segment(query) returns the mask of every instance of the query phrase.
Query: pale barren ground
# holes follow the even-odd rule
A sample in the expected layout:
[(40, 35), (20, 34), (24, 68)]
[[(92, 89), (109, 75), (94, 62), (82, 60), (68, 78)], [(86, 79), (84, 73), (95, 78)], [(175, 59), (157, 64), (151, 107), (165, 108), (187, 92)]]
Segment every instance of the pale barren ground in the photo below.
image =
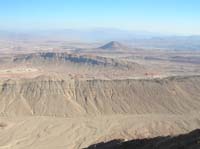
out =
[(130, 49), (117, 43), (111, 44), (108, 49), (98, 49), (103, 43), (94, 43), (90, 44), (82, 43), (52, 42), (37, 41), (31, 42), (17, 41), (0, 41), (0, 129), (0, 149), (76, 149), (83, 148), (95, 143), (117, 139), (132, 139), (181, 134), (196, 129), (200, 127), (200, 52), (187, 50), (183, 51), (152, 49), (140, 49), (130, 48)]
[(46, 149), (50, 149), (83, 148), (95, 143), (103, 141), (107, 141), (120, 138), (126, 139), (130, 139), (145, 138), (159, 136), (174, 135), (187, 132), (197, 128), (200, 126), (200, 117), (198, 112), (193, 115), (161, 115), (157, 114), (151, 115), (116, 115), (110, 116), (84, 117), (70, 118), (48, 117), (37, 117), (39, 116), (31, 117), (1, 117), (0, 120), (4, 125), (0, 128), (1, 133), (0, 140), (0, 148), (3, 149)]

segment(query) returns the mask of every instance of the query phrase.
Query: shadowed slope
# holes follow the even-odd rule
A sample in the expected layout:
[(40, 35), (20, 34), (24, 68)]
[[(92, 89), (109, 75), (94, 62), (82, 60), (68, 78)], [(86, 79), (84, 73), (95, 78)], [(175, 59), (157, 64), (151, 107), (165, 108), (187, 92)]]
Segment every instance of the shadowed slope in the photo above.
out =
[(126, 141), (125, 142), (122, 140), (113, 140), (108, 142), (104, 142), (89, 146), (87, 149), (199, 149), (200, 147), (200, 130), (198, 129), (187, 134), (181, 135), (174, 137), (166, 136), (168, 137), (162, 137), (150, 138), (134, 140)]

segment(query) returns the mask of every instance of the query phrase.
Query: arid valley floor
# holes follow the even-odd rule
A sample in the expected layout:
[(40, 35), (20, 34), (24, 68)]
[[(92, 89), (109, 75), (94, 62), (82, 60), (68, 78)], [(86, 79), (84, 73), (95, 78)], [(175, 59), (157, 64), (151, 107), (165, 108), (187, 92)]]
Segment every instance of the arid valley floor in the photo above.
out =
[(200, 50), (179, 50), (152, 48), (153, 49), (139, 48), (135, 48), (120, 42), (114, 41), (107, 43), (73, 43), (57, 41), (14, 41), (0, 40), (0, 149), (75, 149), (86, 148), (93, 144), (119, 139), (129, 140), (138, 139), (151, 138), (161, 136), (175, 136), (181, 134), (188, 133), (196, 129), (200, 128)]

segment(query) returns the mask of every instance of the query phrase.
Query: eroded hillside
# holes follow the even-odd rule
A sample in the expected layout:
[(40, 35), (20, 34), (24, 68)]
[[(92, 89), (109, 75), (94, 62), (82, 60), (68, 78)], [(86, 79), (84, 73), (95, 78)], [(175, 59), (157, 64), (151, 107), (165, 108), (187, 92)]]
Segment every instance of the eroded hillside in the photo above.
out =
[(200, 76), (182, 77), (172, 77), (160, 79), (146, 79), (108, 80), (83, 80), (73, 79), (57, 76), (41, 76), (33, 79), (5, 80), (1, 80), (0, 85), (0, 97), (1, 115), (29, 115), (52, 116), (72, 116), (95, 115), (129, 114), (147, 114), (151, 113), (170, 114), (181, 114), (199, 111), (200, 101)]
[[(14, 67), (21, 68), (28, 70), (39, 70), (31, 75), (38, 76), (42, 74), (50, 73), (50, 74), (54, 73), (67, 75), (80, 78), (118, 78), (123, 78), (144, 75), (146, 68), (142, 65), (135, 62), (131, 62), (124, 60), (99, 56), (79, 54), (72, 54), (65, 52), (58, 53), (52, 52), (45, 52), (41, 53), (18, 54), (1, 58), (0, 67), (4, 72), (3, 75), (0, 71), (0, 77), (3, 76), (3, 77), (8, 76), (12, 73), (11, 77), (15, 76), (19, 76), (13, 70)], [(23, 70), (21, 74), (23, 76)]]
[[(132, 52), (126, 50), (116, 50), (123, 46), (121, 44), (111, 42), (111, 46), (105, 49), (98, 49), (92, 48), (87, 50), (83, 49), (78, 52), (45, 52), (33, 53), (35, 52), (16, 54), (6, 54), (0, 55), (0, 148), (6, 148), (25, 149), (29, 148), (38, 149), (64, 149), (68, 148), (77, 149), (83, 148), (99, 142), (109, 141), (115, 139), (124, 139), (128, 140), (170, 135), (171, 136), (190, 131), (200, 127), (200, 119), (199, 115), (200, 111), (200, 87), (199, 64), (187, 61), (178, 60), (183, 54), (179, 53), (166, 53), (156, 51), (152, 52), (139, 49)], [(175, 61), (168, 61), (168, 57), (174, 56)], [(146, 55), (155, 58), (146, 59)], [(190, 56), (189, 51), (186, 55)], [(112, 52), (106, 52), (112, 50)]]

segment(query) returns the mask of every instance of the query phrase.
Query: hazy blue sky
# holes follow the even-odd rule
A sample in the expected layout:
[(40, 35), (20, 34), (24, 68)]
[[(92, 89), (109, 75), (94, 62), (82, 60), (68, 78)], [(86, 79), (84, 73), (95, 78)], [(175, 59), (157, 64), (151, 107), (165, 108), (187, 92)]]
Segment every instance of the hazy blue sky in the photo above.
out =
[(0, 0), (0, 29), (41, 29), (86, 28), (104, 27), (113, 28), (118, 28), (132, 30), (143, 30), (157, 32), (177, 33), (194, 34), (200, 34), (200, 0)]

